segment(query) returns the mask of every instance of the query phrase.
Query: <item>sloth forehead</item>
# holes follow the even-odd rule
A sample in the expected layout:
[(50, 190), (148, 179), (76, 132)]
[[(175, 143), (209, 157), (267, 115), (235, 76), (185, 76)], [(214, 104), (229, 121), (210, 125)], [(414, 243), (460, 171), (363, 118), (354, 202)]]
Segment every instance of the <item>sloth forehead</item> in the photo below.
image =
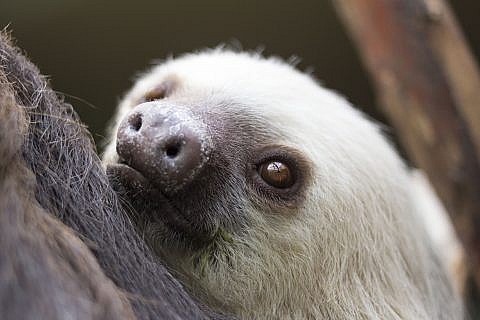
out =
[(295, 134), (300, 139), (304, 139), (302, 132), (319, 137), (325, 134), (332, 135), (332, 123), (340, 124), (352, 121), (352, 111), (348, 102), (337, 94), (320, 86), (312, 77), (300, 72), (290, 65), (277, 58), (263, 58), (259, 54), (243, 52), (239, 53), (217, 49), (194, 54), (188, 54), (176, 59), (169, 60), (153, 68), (137, 81), (127, 100), (134, 101), (142, 96), (147, 91), (169, 78), (173, 78), (177, 83), (181, 96), (206, 101), (224, 100), (237, 101), (249, 108), (251, 112), (256, 113), (273, 123), (294, 138)]
[[(177, 59), (170, 60), (156, 67), (148, 73), (146, 77), (139, 82), (137, 86), (139, 90), (154, 85), (167, 77), (172, 76), (178, 79), (180, 85), (187, 90), (200, 90), (206, 93), (216, 93), (240, 99), (244, 102), (250, 100), (258, 106), (268, 104), (270, 109), (274, 102), (294, 103), (289, 109), (302, 107), (303, 102), (307, 101), (328, 102), (333, 103), (332, 99), (338, 98), (331, 92), (323, 89), (308, 75), (304, 74), (277, 58), (263, 58), (257, 54), (215, 50), (186, 55)], [(278, 108), (286, 109), (282, 105)]]
[[(119, 119), (150, 90), (168, 79), (175, 79), (178, 87), (163, 103), (185, 101), (190, 104), (218, 106), (222, 108), (213, 108), (218, 112), (225, 107), (225, 114), (240, 114), (234, 109), (237, 104), (248, 109), (250, 115), (255, 115), (269, 125), (270, 130), (285, 139), (274, 143), (295, 148), (321, 167), (327, 175), (341, 169), (340, 175), (349, 172), (358, 172), (357, 166), (372, 167), (378, 160), (371, 154), (382, 154), (386, 156), (390, 151), (385, 152), (389, 147), (381, 136), (377, 127), (367, 120), (342, 97), (318, 84), (314, 79), (277, 58), (264, 58), (257, 54), (219, 50), (211, 50), (198, 53), (185, 55), (179, 58), (168, 60), (156, 66), (137, 80), (135, 85), (120, 106)], [(224, 101), (239, 102), (223, 104)], [(320, 174), (320, 170), (315, 171)]]

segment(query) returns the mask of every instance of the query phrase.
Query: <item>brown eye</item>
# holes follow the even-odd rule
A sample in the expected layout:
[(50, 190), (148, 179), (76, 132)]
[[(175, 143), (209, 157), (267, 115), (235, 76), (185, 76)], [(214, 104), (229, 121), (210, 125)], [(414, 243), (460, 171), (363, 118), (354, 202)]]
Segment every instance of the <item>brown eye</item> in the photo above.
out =
[(282, 189), (287, 188), (292, 186), (294, 181), (290, 168), (285, 164), (281, 162), (277, 161), (270, 161), (265, 163), (260, 166), (259, 171), (260, 175), (265, 182), (274, 187)]

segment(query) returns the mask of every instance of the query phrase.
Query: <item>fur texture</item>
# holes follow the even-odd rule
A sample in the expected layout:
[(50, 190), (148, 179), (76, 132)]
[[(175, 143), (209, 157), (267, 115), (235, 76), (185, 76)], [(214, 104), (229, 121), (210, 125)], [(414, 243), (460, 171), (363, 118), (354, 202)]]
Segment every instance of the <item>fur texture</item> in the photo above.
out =
[[(212, 50), (167, 61), (140, 77), (120, 105), (113, 127), (113, 136), (104, 158), (107, 165), (121, 161), (115, 151), (115, 134), (118, 123), (156, 87), (168, 79), (175, 78), (179, 85), (159, 103), (157, 107), (178, 106), (201, 118), (210, 129), (213, 147), (224, 161), (209, 170), (223, 170), (220, 178), (210, 178), (211, 184), (189, 190), (189, 196), (196, 199), (199, 219), (195, 220), (195, 210), (179, 209), (193, 230), (205, 229), (204, 224), (210, 224), (217, 233), (199, 247), (183, 243), (182, 237), (157, 220), (150, 222), (145, 218), (159, 215), (153, 210), (155, 198), (140, 198), (142, 190), (125, 194), (140, 215), (138, 228), (150, 244), (194, 295), (217, 311), (231, 313), (246, 319), (462, 319), (462, 307), (419, 219), (420, 213), (415, 202), (408, 170), (382, 134), (380, 128), (354, 109), (344, 98), (322, 87), (313, 79), (275, 58), (265, 59), (256, 54)], [(267, 147), (276, 145), (295, 150), (310, 163), (311, 172), (301, 200), (293, 205), (278, 205), (274, 201), (262, 199), (249, 187), (249, 178), (233, 168), (245, 168), (243, 152), (254, 155), (258, 147)], [(207, 188), (216, 200), (206, 200), (207, 194), (202, 191)], [(229, 139), (220, 139), (218, 135), (228, 135)]]
[(223, 317), (212, 314), (193, 300), (163, 266), (161, 261), (152, 255), (131, 224), (115, 193), (110, 187), (88, 132), (78, 119), (71, 106), (65, 103), (50, 89), (47, 81), (39, 72), (11, 43), (7, 34), (0, 33), (0, 248), (0, 318), (5, 319), (155, 319), (202, 319)]
[(11, 86), (6, 82), (4, 74), (0, 72), (0, 158), (0, 248), (0, 315), (2, 319), (128, 319), (134, 318), (130, 305), (109, 279), (106, 278), (95, 259), (86, 246), (67, 228), (40, 208), (34, 197), (35, 177), (26, 166), (21, 154), (21, 148), (27, 127), (23, 110), (15, 101)]

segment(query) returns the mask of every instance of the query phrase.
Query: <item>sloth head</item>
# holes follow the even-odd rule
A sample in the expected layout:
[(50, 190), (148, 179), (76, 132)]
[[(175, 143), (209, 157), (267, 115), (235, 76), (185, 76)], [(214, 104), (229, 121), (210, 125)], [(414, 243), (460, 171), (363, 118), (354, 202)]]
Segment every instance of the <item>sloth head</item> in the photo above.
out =
[(309, 76), (274, 58), (266, 59), (254, 54), (212, 50), (165, 62), (141, 77), (120, 105), (112, 141), (105, 154), (109, 176), (117, 191), (129, 201), (135, 212), (133, 217), (138, 229), (152, 248), (197, 297), (216, 309), (250, 318), (264, 315), (342, 319), (370, 314), (393, 319), (400, 315), (419, 319), (435, 312), (425, 305), (434, 296), (429, 280), (432, 274), (431, 257), (422, 229), (417, 227), (404, 166), (377, 127), (352, 108), (347, 101), (321, 86)]

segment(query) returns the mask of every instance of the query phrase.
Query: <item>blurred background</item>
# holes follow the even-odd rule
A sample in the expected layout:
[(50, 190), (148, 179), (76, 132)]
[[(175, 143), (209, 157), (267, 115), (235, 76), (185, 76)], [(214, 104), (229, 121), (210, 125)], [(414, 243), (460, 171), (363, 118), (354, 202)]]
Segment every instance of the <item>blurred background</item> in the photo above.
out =
[[(106, 1), (90, 0), (2, 0), (0, 4), (0, 28), (7, 26), (21, 48), (25, 50), (30, 59), (40, 67), (42, 73), (50, 76), (53, 87), (67, 96), (67, 100), (73, 104), (83, 120), (89, 127), (97, 142), (101, 142), (107, 123), (123, 93), (131, 86), (133, 77), (139, 72), (146, 69), (154, 60), (224, 43), (241, 44), (244, 49), (264, 48), (265, 55), (277, 55), (286, 59), (292, 56), (301, 57), (300, 70), (309, 70), (328, 87), (344, 94), (353, 103), (377, 119), (384, 121), (383, 117), (376, 111), (374, 98), (368, 80), (354, 49), (328, 0), (289, 1), (283, 0), (204, 1), (186, 0), (169, 1), (125, 0)], [(450, 0), (451, 4), (476, 56), (480, 55), (480, 0)]]

